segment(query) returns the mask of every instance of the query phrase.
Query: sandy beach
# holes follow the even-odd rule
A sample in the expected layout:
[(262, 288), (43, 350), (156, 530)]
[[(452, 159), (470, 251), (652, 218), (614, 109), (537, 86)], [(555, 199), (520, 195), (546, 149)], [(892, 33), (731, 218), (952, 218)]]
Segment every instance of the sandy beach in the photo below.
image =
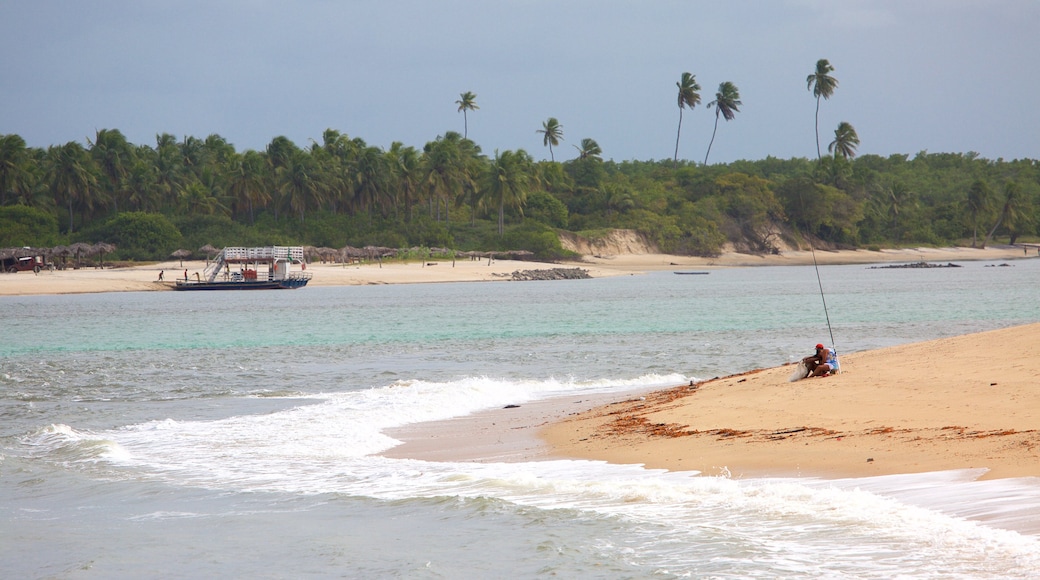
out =
[(841, 356), (842, 374), (791, 382), (792, 364), (647, 393), (554, 399), (514, 408), (492, 410), (461, 419), (414, 425), (388, 434), (405, 442), (384, 455), (444, 461), (525, 461), (560, 458), (578, 458), (735, 477), (784, 476), (852, 477), (974, 468), (989, 469), (983, 479), (1040, 475), (1040, 363), (1034, 353), (1040, 334), (1040, 323)]
[[(633, 275), (649, 271), (764, 266), (809, 265), (813, 264), (813, 253), (806, 251), (786, 251), (778, 255), (761, 256), (728, 252), (716, 258), (703, 258), (657, 254), (588, 255), (579, 261), (556, 263), (504, 260), (447, 260), (423, 262), (393, 262), (357, 264), (308, 264), (307, 268), (314, 276), (309, 286), (338, 286), (384, 284), (495, 281), (507, 280), (513, 271), (576, 267), (586, 269), (592, 277)], [(183, 277), (186, 269), (191, 279), (205, 270), (206, 261), (170, 261), (124, 268), (99, 269), (91, 266), (60, 271), (22, 272), (15, 274), (0, 274), (0, 296), (170, 290), (175, 279)], [(958, 248), (919, 248), (872, 251), (865, 250), (815, 251), (816, 262), (822, 265), (913, 262), (924, 261), (939, 263), (973, 260), (1008, 260), (1025, 258), (1022, 247), (1014, 246), (995, 246), (984, 249)], [(161, 271), (164, 275), (164, 283), (157, 281)], [(1035, 258), (1035, 252), (1027, 257)]]
[(989, 468), (985, 478), (1040, 476), (1040, 362), (1035, 355), (1040, 323), (841, 356), (841, 375), (787, 382), (794, 367), (789, 365), (673, 388), (599, 407), (565, 418), (542, 431), (556, 457), (581, 457), (676, 470), (696, 470), (708, 475), (861, 476), (971, 468)]

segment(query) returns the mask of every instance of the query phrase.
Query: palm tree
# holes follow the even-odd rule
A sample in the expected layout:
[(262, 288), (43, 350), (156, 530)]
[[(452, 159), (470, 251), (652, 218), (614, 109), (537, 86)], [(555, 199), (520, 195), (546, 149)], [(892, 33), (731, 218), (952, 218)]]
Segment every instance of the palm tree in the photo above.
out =
[(829, 99), (838, 85), (838, 80), (828, 74), (834, 71), (834, 69), (827, 59), (819, 59), (816, 64), (816, 72), (807, 76), (807, 89), (812, 91), (813, 95), (817, 99), (816, 114), (816, 138), (818, 154), (818, 159), (822, 159), (819, 142), (818, 119), (820, 98)]
[(543, 145), (549, 147), (551, 159), (554, 163), (554, 158), (552, 148), (555, 145), (559, 146), (559, 142), (563, 137), (562, 126), (555, 117), (550, 117), (547, 121), (543, 122), (543, 128), (535, 132), (543, 134)]
[(297, 214), (301, 223), (304, 223), (306, 210), (320, 207), (324, 200), (324, 192), (321, 184), (317, 181), (318, 169), (313, 159), (305, 150), (294, 149), (286, 160), (285, 164), (277, 176), (278, 188), (289, 210)]
[(357, 164), (355, 178), (355, 200), (359, 207), (367, 212), (371, 220), (373, 209), (379, 209), (384, 216), (390, 204), (387, 194), (390, 175), (386, 157), (379, 147), (369, 146), (359, 152), (356, 160)]
[(50, 188), (55, 197), (56, 205), (67, 200), (69, 215), (69, 233), (74, 231), (73, 206), (77, 203), (89, 209), (93, 208), (91, 189), (96, 186), (97, 180), (92, 171), (92, 160), (87, 151), (77, 142), (69, 142), (62, 146), (51, 146), (47, 152), (47, 176)]
[(498, 232), (501, 238), (504, 234), (504, 209), (507, 204), (520, 209), (522, 215), (522, 207), (526, 200), (528, 186), (532, 178), (531, 168), (533, 164), (529, 155), (522, 149), (515, 152), (506, 150), (500, 154), (496, 151), (496, 156), (490, 169), (487, 194), (486, 198), (497, 206), (498, 214)]
[(688, 72), (684, 72), (680, 81), (676, 83), (679, 90), (678, 95), (678, 106), (680, 112), (673, 166), (677, 164), (678, 149), (681, 130), (682, 117), (684, 108), (688, 106), (692, 110), (701, 100), (699, 92), (701, 88), (695, 79), (695, 75), (693, 75)]
[(265, 206), (273, 200), (265, 185), (266, 160), (262, 154), (254, 150), (247, 150), (236, 158), (231, 165), (231, 173), (228, 191), (236, 207), (247, 207), (250, 218), (250, 224), (255, 223), (255, 208)]
[(179, 149), (176, 138), (172, 134), (164, 133), (156, 135), (155, 161), (157, 194), (160, 198), (159, 206), (168, 205), (172, 206), (176, 200), (178, 189), (184, 181)]
[(133, 161), (133, 152), (132, 147), (118, 129), (102, 129), (96, 131), (96, 136), (94, 142), (90, 143), (90, 153), (99, 169), (106, 189), (112, 197), (115, 212), (119, 213), (119, 199), (129, 194), (124, 186), (125, 180)]
[(731, 82), (727, 81), (720, 84), (714, 101), (708, 103), (707, 108), (715, 107), (716, 111), (715, 128), (706, 154), (704, 163), (707, 164), (707, 159), (717, 131), (718, 122), (720, 115), (728, 121), (733, 119), (742, 104), (740, 100), (739, 89)]
[(977, 247), (977, 234), (979, 221), (990, 211), (994, 197), (993, 192), (985, 182), (980, 180), (976, 180), (969, 189), (967, 199), (967, 206), (971, 223), (973, 230), (973, 237), (972, 248)]
[(452, 131), (449, 131), (432, 142), (428, 142), (424, 148), (424, 159), (426, 167), (422, 180), (422, 184), (429, 195), (431, 216), (434, 215), (433, 204), (437, 202), (436, 219), (440, 220), (440, 203), (443, 199), (445, 206), (445, 222), (448, 221), (448, 204), (450, 199), (456, 199), (465, 194), (472, 181), (472, 167), (471, 160), (479, 154), (479, 148), (471, 141)]
[(407, 212), (405, 217), (406, 221), (411, 222), (413, 207), (418, 193), (422, 170), (420, 155), (414, 147), (404, 145), (400, 142), (394, 141), (387, 153), (389, 171), (396, 191), (395, 204), (403, 207)]
[(1001, 224), (1007, 222), (1009, 229), (1013, 229), (1013, 224), (1021, 218), (1021, 212), (1020, 208), (1022, 199), (1019, 195), (1019, 184), (1013, 181), (1008, 181), (1005, 185), (1005, 198), (1004, 203), (994, 225), (987, 235), (981, 246), (984, 249), (994, 235)]
[(590, 138), (584, 138), (581, 142), (581, 146), (573, 145), (579, 152), (579, 159), (583, 160), (588, 159), (597, 160), (601, 160), (602, 150), (596, 141)]
[(475, 102), (476, 96), (472, 91), (468, 91), (460, 94), (460, 100), (455, 101), (458, 106), (458, 112), (462, 112), (464, 115), (464, 138), (468, 138), (468, 125), (467, 110), (478, 110), (479, 106)]
[(24, 139), (17, 135), (0, 135), (0, 206), (6, 205), (8, 193), (14, 193), (17, 199), (23, 193), (27, 193), (32, 187), (31, 181), (30, 158)]
[(835, 156), (841, 155), (846, 161), (856, 155), (856, 149), (861, 142), (853, 126), (850, 123), (842, 121), (835, 131), (835, 139), (828, 145), (828, 152), (833, 152)]

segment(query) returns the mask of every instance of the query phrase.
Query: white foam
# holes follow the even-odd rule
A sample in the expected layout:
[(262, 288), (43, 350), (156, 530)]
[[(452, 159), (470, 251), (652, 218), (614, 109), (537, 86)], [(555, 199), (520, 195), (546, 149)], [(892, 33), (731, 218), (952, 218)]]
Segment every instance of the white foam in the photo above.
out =
[(1040, 485), (1035, 479), (978, 481), (978, 470), (846, 480), (790, 479), (735, 480), (587, 461), (548, 461), (528, 463), (437, 463), (373, 456), (395, 444), (381, 430), (415, 422), (445, 419), (507, 404), (572, 392), (657, 386), (679, 382), (673, 377), (644, 378), (622, 386), (561, 381), (507, 381), (478, 377), (443, 383), (407, 381), (364, 391), (313, 396), (314, 403), (263, 415), (242, 416), (212, 421), (156, 421), (100, 433), (83, 432), (58, 424), (27, 438), (25, 442), (58, 453), (82, 442), (104, 443), (106, 452), (72, 454), (72, 461), (106, 461), (125, 470), (129, 477), (153, 477), (174, 484), (238, 491), (270, 491), (300, 494), (331, 493), (391, 500), (444, 497), (490, 498), (543, 509), (569, 509), (604, 517), (623, 518), (634, 531), (633, 542), (667, 566), (669, 555), (659, 546), (661, 533), (671, 534), (679, 542), (702, 542), (718, 535), (747, 538), (756, 554), (777, 554), (779, 568), (800, 573), (830, 573), (814, 567), (824, 553), (843, 563), (842, 573), (855, 575), (857, 558), (868, 559), (876, 572), (879, 560), (895, 574), (911, 561), (975, 573), (974, 562), (990, 561), (991, 570), (1013, 577), (1022, 569), (1040, 569), (1040, 539), (998, 528), (1040, 510)]

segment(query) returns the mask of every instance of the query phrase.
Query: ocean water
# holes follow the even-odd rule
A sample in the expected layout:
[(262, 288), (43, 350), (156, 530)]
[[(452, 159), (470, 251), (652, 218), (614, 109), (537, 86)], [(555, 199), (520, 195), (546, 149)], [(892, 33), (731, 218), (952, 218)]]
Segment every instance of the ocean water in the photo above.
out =
[[(1040, 479), (977, 480), (980, 470), (851, 479), (733, 479), (585, 461), (537, 461), (522, 463), (448, 463), (393, 459), (377, 455), (398, 443), (383, 432), (391, 428), (561, 395), (628, 391), (675, 384), (795, 361), (830, 336), (813, 267), (762, 267), (680, 277), (670, 272), (578, 281), (315, 287), (286, 292), (134, 293), (0, 298), (0, 575), (5, 578), (502, 578), (1032, 578), (1040, 574)], [(965, 261), (962, 268), (918, 270), (833, 266), (819, 268), (836, 347), (843, 353), (1039, 321), (1040, 259), (1022, 259), (1005, 265)]]

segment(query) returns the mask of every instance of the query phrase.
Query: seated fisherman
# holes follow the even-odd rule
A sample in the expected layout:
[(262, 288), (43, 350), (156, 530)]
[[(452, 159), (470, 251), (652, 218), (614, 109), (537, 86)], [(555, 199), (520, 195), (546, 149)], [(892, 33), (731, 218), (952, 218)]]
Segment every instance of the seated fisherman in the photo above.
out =
[(831, 348), (827, 348), (822, 344), (817, 344), (815, 348), (815, 354), (804, 358), (802, 361), (808, 370), (808, 376), (825, 376), (838, 373), (840, 368), (835, 351)]

